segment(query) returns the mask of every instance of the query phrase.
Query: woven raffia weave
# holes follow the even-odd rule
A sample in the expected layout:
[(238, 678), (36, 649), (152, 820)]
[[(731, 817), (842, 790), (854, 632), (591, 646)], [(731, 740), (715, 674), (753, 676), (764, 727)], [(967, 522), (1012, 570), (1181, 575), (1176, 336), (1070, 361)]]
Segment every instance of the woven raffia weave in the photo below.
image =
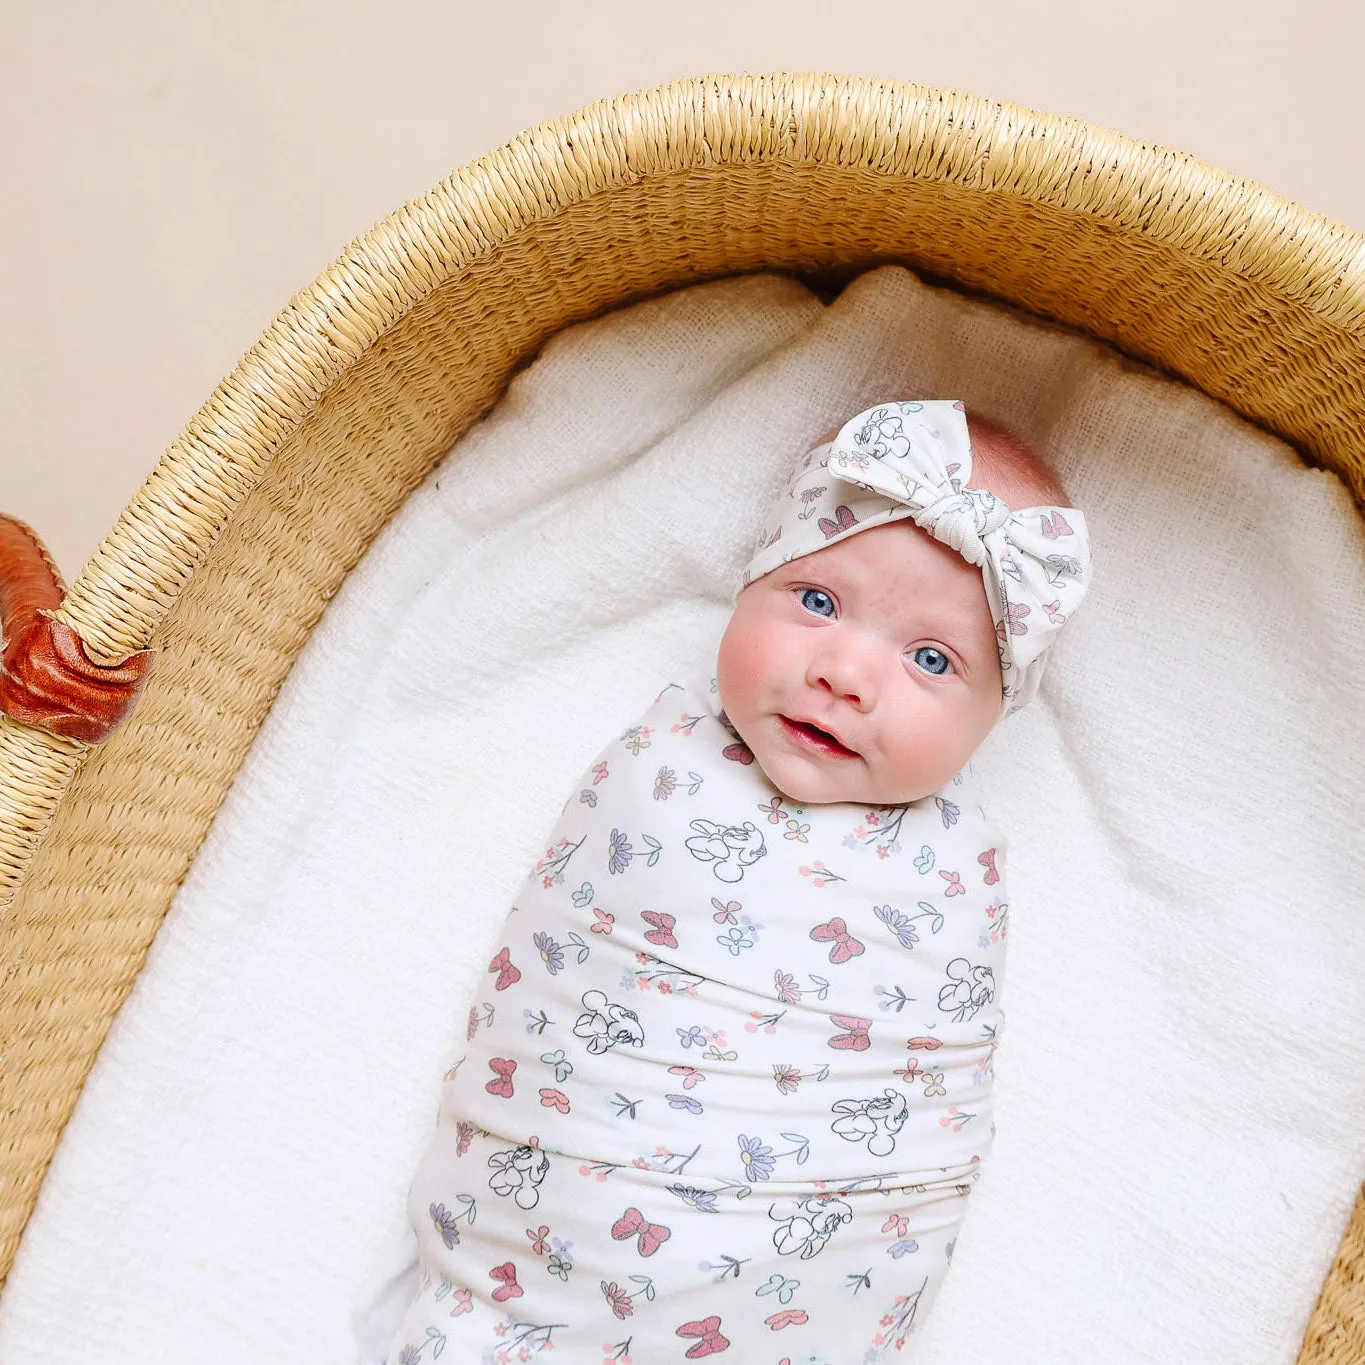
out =
[[(606, 102), (529, 131), (380, 223), (292, 301), (171, 447), (71, 588), (60, 612), (99, 659), (114, 662), (149, 644), (161, 651), (134, 718), (98, 751), (0, 719), (0, 896), (13, 899), (0, 916), (0, 1272), (7, 1271), (59, 1134), (97, 1051), (253, 737), (325, 604), (393, 511), (551, 333), (613, 306), (705, 278), (768, 268), (839, 278), (889, 260), (1078, 327), (1173, 373), (1291, 442), (1306, 462), (1337, 470), (1365, 507), (1365, 238), (1190, 158), (1068, 120), (949, 92), (841, 76), (698, 78)], [(1305, 1335), (1301, 1365), (1365, 1362), (1365, 1194)]]

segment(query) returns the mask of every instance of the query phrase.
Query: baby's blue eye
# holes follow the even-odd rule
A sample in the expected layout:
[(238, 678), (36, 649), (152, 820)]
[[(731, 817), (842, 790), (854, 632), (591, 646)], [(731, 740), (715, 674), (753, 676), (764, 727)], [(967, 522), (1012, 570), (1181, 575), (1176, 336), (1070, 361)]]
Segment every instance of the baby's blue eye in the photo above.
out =
[(954, 666), (944, 653), (932, 647), (924, 646), (916, 649), (912, 656), (915, 662), (927, 672), (936, 675), (943, 675), (955, 671)]
[(822, 590), (814, 589), (807, 589), (802, 592), (801, 599), (802, 605), (817, 614), (831, 617), (834, 613), (834, 604), (830, 595)]

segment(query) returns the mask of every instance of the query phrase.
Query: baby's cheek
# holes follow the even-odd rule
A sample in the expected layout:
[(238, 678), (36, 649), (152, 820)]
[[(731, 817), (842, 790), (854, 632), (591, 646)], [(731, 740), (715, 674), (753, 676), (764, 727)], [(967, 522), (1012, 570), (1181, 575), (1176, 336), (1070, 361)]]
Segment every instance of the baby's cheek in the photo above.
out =
[(757, 627), (746, 627), (741, 620), (734, 619), (722, 640), (718, 658), (718, 673), (722, 704), (732, 721), (739, 725), (754, 710), (765, 678), (767, 634)]
[(936, 790), (953, 777), (962, 765), (953, 762), (953, 739), (939, 730), (921, 728), (916, 739), (899, 747), (893, 763), (894, 772), (893, 787), (905, 792), (913, 791), (915, 795), (906, 799), (917, 799)]

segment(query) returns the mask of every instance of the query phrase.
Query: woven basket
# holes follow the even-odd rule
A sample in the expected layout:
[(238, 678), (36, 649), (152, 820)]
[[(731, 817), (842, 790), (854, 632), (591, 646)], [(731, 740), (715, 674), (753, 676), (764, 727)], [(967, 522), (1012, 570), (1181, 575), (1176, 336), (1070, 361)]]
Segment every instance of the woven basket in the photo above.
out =
[[(1306, 463), (1335, 469), (1365, 508), (1365, 238), (1191, 158), (1070, 120), (948, 92), (848, 77), (781, 75), (692, 79), (606, 102), (526, 132), (381, 222), (290, 303), (167, 452), (55, 611), (96, 666), (113, 667), (149, 645), (159, 651), (132, 717), (99, 746), (0, 715), (0, 932), (0, 1274), (7, 1272), (60, 1132), (105, 1035), (249, 745), (326, 603), (406, 496), (553, 332), (616, 305), (703, 279), (770, 267), (835, 280), (889, 260), (1082, 329), (1189, 382), (1292, 443)], [(1365, 1195), (1361, 1199), (1304, 1338), (1302, 1363), (1365, 1362)]]

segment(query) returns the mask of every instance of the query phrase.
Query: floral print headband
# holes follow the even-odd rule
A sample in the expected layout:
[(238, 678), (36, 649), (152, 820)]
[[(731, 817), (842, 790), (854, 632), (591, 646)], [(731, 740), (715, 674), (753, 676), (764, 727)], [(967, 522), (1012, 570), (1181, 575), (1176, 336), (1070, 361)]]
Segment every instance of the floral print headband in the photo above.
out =
[(815, 447), (797, 470), (786, 493), (771, 514), (741, 581), (741, 590), (774, 569), (862, 531), (907, 518), (982, 570), (986, 595), (996, 627), (1004, 687), (1003, 715), (1019, 709), (1036, 695), (1047, 649), (1085, 595), (1092, 571), (1088, 532), (1083, 514), (1072, 507), (1035, 506), (1014, 510), (990, 491), (970, 487), (973, 459), (964, 405), (960, 401), (884, 402), (848, 420), (830, 444)]

